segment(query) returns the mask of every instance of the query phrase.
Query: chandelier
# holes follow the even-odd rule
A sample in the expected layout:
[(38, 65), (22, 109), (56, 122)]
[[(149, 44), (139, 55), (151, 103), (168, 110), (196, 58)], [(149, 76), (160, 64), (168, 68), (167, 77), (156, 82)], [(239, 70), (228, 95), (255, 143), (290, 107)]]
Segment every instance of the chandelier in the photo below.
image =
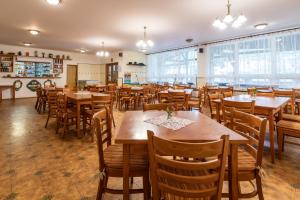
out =
[(101, 51), (97, 51), (96, 54), (97, 56), (104, 57), (108, 57), (109, 56), (109, 52), (107, 51), (105, 51), (104, 46), (104, 42), (102, 42), (102, 50)]
[(139, 40), (136, 44), (136, 45), (140, 51), (145, 52), (149, 49), (154, 46), (154, 44), (152, 40), (147, 40), (146, 30), (147, 28), (145, 25), (144, 30), (144, 36), (143, 40)]
[(227, 7), (227, 14), (223, 19), (217, 18), (214, 20), (213, 25), (215, 27), (221, 29), (219, 30), (223, 30), (225, 29), (230, 25), (234, 28), (238, 28), (244, 24), (247, 20), (247, 18), (243, 15), (242, 14), (237, 17), (232, 16), (231, 13), (231, 5), (229, 0), (228, 0)]

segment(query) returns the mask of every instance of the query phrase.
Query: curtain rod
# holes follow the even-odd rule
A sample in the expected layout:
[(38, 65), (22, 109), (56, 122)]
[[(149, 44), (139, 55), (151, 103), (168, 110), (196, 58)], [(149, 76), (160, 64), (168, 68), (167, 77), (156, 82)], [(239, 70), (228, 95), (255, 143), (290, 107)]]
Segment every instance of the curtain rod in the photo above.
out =
[(195, 44), (194, 45), (188, 46), (177, 48), (172, 49), (168, 49), (156, 52), (145, 54), (148, 55), (160, 53), (172, 51), (184, 49), (193, 47), (197, 47), (200, 45)]
[(207, 45), (220, 43), (230, 41), (242, 39), (255, 37), (260, 36), (273, 34), (277, 33), (281, 33), (290, 31), (299, 30), (300, 28), (300, 27), (294, 27), (296, 28), (291, 28), (285, 29), (274, 31), (262, 33), (246, 35), (247, 36), (242, 36), (228, 39), (215, 41), (204, 43), (200, 45)]

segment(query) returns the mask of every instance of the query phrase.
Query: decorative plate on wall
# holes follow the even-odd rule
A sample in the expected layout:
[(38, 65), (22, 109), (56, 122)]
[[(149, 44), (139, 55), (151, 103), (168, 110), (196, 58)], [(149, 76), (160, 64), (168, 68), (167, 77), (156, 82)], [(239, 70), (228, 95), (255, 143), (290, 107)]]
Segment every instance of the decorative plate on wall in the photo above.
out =
[(27, 88), (33, 92), (35, 92), (37, 87), (41, 87), (41, 83), (39, 81), (35, 80), (31, 80), (27, 85)]
[(19, 91), (22, 87), (23, 84), (21, 80), (16, 80), (15, 82), (14, 80), (13, 86), (14, 84), (15, 91)]

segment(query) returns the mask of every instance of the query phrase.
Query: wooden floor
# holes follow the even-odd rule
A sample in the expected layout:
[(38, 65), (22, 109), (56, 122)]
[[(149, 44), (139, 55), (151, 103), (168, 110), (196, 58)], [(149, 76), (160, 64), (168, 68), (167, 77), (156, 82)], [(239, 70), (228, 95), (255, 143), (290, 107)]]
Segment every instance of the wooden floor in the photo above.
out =
[[(64, 140), (55, 134), (55, 120), (50, 121), (49, 127), (45, 130), (46, 114), (38, 114), (34, 109), (35, 99), (22, 99), (14, 101), (4, 100), (0, 105), (0, 199), (3, 200), (72, 200), (86, 200), (95, 199), (98, 184), (97, 163), (97, 153), (96, 144), (90, 143), (87, 138), (77, 139), (74, 132), (69, 133)], [(300, 147), (287, 144), (283, 161), (276, 160), (276, 164), (271, 164), (267, 147), (264, 155), (263, 166), (265, 173), (265, 177), (263, 177), (263, 189), (266, 200), (278, 199), (283, 200), (296, 200), (300, 199)], [(122, 188), (122, 183), (121, 179), (113, 179), (108, 182), (111, 187), (118, 188)], [(117, 128), (122, 120), (123, 112), (115, 112)], [(121, 195), (105, 195), (105, 199), (122, 199)], [(135, 178), (133, 187), (137, 187), (141, 185), (141, 180)], [(252, 189), (249, 183), (245, 183), (242, 187), (246, 190)], [(142, 195), (135, 195), (130, 199), (142, 199)], [(224, 183), (224, 190), (228, 189)]]

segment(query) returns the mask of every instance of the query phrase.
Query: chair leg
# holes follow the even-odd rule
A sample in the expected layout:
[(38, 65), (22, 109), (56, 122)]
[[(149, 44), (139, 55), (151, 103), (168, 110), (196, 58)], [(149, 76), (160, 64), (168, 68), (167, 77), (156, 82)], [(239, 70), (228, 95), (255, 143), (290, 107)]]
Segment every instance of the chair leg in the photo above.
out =
[(146, 200), (150, 199), (150, 188), (149, 177), (149, 173), (146, 173), (143, 177), (143, 185), (144, 195), (144, 199)]
[(262, 186), (261, 177), (258, 175), (256, 178), (256, 183), (257, 191), (259, 199), (260, 200), (264, 200), (263, 191), (262, 190)]
[(113, 126), (116, 127), (114, 117), (112, 109), (111, 112), (111, 117), (113, 122)]
[(284, 138), (282, 130), (280, 127), (277, 132), (278, 138), (278, 157), (280, 161), (282, 158), (282, 154), (283, 140), (283, 136)]
[[(85, 114), (83, 114), (83, 135), (87, 134), (86, 133), (86, 130), (87, 118)], [(73, 120), (73, 119), (72, 118), (72, 120)], [(76, 122), (76, 124), (77, 124), (77, 123)]]
[(49, 121), (50, 115), (50, 114), (49, 112), (45, 126), (46, 129)]
[(104, 178), (102, 181), (100, 178), (99, 182), (97, 196), (96, 200), (102, 200), (102, 198), (104, 193), (104, 189), (107, 183), (107, 179), (109, 178), (104, 177)]

